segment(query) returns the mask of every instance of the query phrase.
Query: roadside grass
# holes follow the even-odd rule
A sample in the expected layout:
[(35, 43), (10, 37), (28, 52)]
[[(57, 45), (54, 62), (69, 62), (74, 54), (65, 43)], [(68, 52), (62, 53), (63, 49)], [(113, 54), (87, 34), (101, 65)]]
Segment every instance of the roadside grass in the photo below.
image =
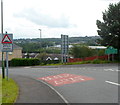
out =
[(7, 81), (6, 79), (2, 79), (2, 102), (3, 104), (6, 103), (4, 104), (9, 103), (14, 104), (15, 100), (16, 101), (19, 91), (18, 85), (16, 84), (14, 80), (10, 79)]
[(57, 63), (55, 64), (51, 64), (41, 65), (44, 66), (54, 66), (63, 65), (63, 63)]
[(0, 105), (2, 104), (2, 77), (0, 75)]
[(85, 64), (100, 64), (113, 63), (119, 63), (117, 61), (113, 61), (103, 60), (96, 59), (92, 61), (87, 61), (75, 62), (67, 63), (64, 65), (72, 65)]
[(86, 64), (100, 64), (113, 63), (119, 63), (117, 61), (113, 61), (103, 60), (96, 59), (92, 61), (87, 61), (75, 62), (63, 63), (51, 64), (41, 65), (44, 66), (53, 66), (66, 65), (73, 65)]

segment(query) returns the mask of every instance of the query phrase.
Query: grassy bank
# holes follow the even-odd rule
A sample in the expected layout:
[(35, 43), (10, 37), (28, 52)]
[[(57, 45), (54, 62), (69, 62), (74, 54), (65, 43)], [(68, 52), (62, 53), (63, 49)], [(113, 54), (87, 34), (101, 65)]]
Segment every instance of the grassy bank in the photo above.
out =
[(14, 103), (17, 98), (19, 90), (18, 86), (17, 85), (14, 80), (10, 79), (7, 81), (6, 79), (2, 79), (2, 103)]

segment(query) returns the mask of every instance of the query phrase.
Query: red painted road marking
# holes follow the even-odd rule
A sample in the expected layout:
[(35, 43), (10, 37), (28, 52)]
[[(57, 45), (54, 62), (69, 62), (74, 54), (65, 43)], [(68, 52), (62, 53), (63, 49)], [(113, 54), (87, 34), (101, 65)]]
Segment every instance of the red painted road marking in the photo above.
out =
[(51, 76), (44, 77), (40, 78), (37, 78), (43, 80), (50, 84), (54, 86), (61, 86), (66, 84), (70, 84), (80, 82), (91, 80), (94, 80), (94, 78), (84, 76), (72, 74), (69, 74), (65, 73), (67, 74), (62, 74)]

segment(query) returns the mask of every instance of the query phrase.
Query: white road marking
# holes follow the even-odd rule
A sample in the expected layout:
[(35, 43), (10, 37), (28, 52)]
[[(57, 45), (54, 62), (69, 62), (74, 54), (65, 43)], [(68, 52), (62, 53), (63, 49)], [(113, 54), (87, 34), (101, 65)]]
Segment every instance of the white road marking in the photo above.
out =
[(26, 68), (32, 68), (30, 67), (23, 67)]
[(67, 105), (70, 105), (68, 101), (55, 89), (50, 85), (43, 81), (39, 80), (41, 82), (49, 87), (59, 95)]
[(116, 70), (110, 69), (104, 69), (104, 71), (118, 71), (116, 72), (120, 71), (120, 70)]
[(115, 85), (120, 86), (120, 84), (114, 82), (108, 81), (104, 81), (106, 82), (110, 84), (111, 84)]
[(115, 70), (119, 72), (120, 70)]
[(106, 71), (113, 71), (113, 69), (103, 69)]

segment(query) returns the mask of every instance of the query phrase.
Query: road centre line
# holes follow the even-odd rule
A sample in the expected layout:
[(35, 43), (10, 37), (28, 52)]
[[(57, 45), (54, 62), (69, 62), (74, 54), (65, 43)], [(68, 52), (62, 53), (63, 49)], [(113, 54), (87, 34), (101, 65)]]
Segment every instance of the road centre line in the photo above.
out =
[(104, 81), (107, 83), (115, 85), (120, 86), (120, 84), (114, 82), (108, 81)]

